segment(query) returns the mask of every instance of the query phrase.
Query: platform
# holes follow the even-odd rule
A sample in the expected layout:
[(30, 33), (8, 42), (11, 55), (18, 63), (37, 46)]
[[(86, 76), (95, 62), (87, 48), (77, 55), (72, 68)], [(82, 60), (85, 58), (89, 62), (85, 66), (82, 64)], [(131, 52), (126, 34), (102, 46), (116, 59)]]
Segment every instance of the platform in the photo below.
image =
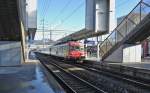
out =
[(129, 67), (140, 69), (143, 69), (150, 70), (150, 62), (143, 62), (139, 63), (109, 63), (115, 65), (119, 65)]
[(95, 57), (89, 57), (85, 59), (85, 61), (89, 61), (100, 62), (100, 59)]
[[(109, 62), (111, 63), (107, 62), (105, 62), (109, 64), (107, 65), (111, 65), (115, 66), (113, 65), (119, 66), (119, 65), (133, 68), (141, 69), (145, 69), (150, 70), (150, 58), (142, 59), (145, 61), (140, 62), (136, 63), (138, 62), (130, 62), (126, 63), (128, 62), (124, 63), (119, 63), (115, 62), (117, 63), (113, 62), (115, 63)], [(100, 59), (92, 57), (91, 58), (87, 58), (86, 57), (85, 62), (95, 63), (94, 62), (100, 63), (98, 64), (99, 66), (101, 62)]]
[(60, 86), (53, 77), (49, 74), (49, 76), (48, 77), (44, 69), (39, 63), (35, 62), (29, 62), (31, 63), (26, 63), (20, 66), (12, 67), (0, 67), (0, 93), (64, 93), (63, 89)]

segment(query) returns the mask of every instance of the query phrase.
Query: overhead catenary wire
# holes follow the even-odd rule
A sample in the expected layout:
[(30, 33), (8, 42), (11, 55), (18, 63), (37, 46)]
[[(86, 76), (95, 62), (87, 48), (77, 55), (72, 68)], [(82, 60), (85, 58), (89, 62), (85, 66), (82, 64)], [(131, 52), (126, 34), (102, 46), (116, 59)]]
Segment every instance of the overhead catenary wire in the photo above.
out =
[(45, 15), (43, 17), (47, 16), (47, 12), (48, 14), (47, 10), (48, 12), (52, 1), (53, 0), (47, 0), (50, 2), (48, 3), (47, 4), (47, 8), (46, 6), (45, 11), (43, 15)]
[[(67, 30), (63, 29), (65, 30), (61, 29), (51, 29), (53, 32), (55, 30), (57, 32), (61, 32), (65, 31), (74, 32), (74, 30)], [(37, 31), (42, 31), (44, 29), (37, 29)], [(47, 31), (51, 31), (49, 29), (45, 29)]]
[(85, 2), (84, 1), (84, 0), (83, 1), (83, 2), (80, 3), (71, 13), (62, 20), (60, 24), (57, 25), (53, 28), (55, 29), (59, 26), (63, 24), (71, 17), (83, 6)]
[(48, 12), (47, 12), (49, 9), (51, 5), (52, 0), (43, 0), (41, 6), (42, 4), (41, 16), (42, 16), (42, 20), (45, 19), (45, 15), (46, 16)]
[(115, 8), (119, 8), (125, 5), (129, 2), (132, 2), (129, 0), (122, 0), (122, 2), (116, 5)]
[[(43, 17), (43, 19), (44, 21), (46, 14), (47, 16), (47, 12), (45, 11), (48, 11), (52, 0), (49, 0), (49, 3), (45, 2), (47, 1), (43, 0), (46, 1), (42, 3), (44, 3), (43, 6), (43, 13), (42, 11)], [(62, 9), (58, 15), (62, 14), (73, 0), (69, 0), (66, 4)], [(50, 30), (55, 32), (57, 30)], [(57, 18), (56, 19), (59, 17), (57, 16), (56, 15)], [(47, 6), (48, 4), (48, 7), (45, 6)], [(45, 4), (47, 3), (47, 5)], [(44, 32), (45, 32), (45, 31), (44, 30)]]
[(65, 5), (55, 17), (53, 21), (50, 23), (53, 24), (57, 21), (57, 19), (60, 15), (64, 13), (67, 8), (72, 2), (74, 0), (68, 0), (68, 1)]
[(42, 13), (41, 11), (42, 15), (43, 16), (44, 16), (43, 13), (44, 15), (46, 4), (46, 0), (43, 0), (42, 3)]
[[(84, 4), (84, 2), (81, 3), (79, 6), (77, 6), (77, 8), (74, 9), (68, 16), (64, 17), (64, 19), (62, 19), (62, 23), (57, 25), (56, 25), (55, 29), (58, 26), (62, 25), (63, 23), (65, 23), (69, 18), (72, 17), (73, 14), (76, 13), (82, 6)], [(58, 19), (59, 15), (65, 12), (68, 6), (70, 5), (70, 3), (72, 3), (73, 0), (70, 0), (65, 4), (65, 6), (61, 9), (60, 13), (56, 16), (56, 19)], [(43, 19), (46, 19), (44, 18), (46, 16), (47, 9), (49, 9), (49, 7), (48, 8), (46, 7), (47, 5), (46, 1), (45, 0), (42, 0), (46, 2), (43, 2), (43, 10), (42, 10)], [(58, 33), (60, 31), (52, 30), (54, 34), (55, 32)], [(71, 33), (76, 31), (67, 31), (67, 33), (69, 32), (69, 33)], [(63, 33), (63, 31), (61, 33)], [(51, 0), (50, 0), (51, 1)], [(49, 5), (49, 4), (48, 4)], [(47, 9), (46, 9), (47, 8)], [(57, 17), (58, 16), (58, 17)], [(55, 20), (54, 20), (55, 21)], [(65, 31), (65, 30), (64, 30)]]

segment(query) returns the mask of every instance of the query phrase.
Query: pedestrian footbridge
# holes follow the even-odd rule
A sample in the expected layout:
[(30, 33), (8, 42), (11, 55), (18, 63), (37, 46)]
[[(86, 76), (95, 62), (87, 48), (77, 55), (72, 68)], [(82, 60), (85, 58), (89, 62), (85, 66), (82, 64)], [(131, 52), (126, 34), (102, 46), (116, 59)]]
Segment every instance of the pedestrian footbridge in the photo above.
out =
[(104, 61), (117, 50), (122, 46), (120, 45), (127, 44), (136, 44), (142, 41), (147, 38), (150, 34), (150, 1), (148, 0), (142, 0), (142, 1), (138, 3), (136, 7), (127, 15), (124, 19), (114, 30), (100, 45), (100, 56), (101, 56), (103, 61)]

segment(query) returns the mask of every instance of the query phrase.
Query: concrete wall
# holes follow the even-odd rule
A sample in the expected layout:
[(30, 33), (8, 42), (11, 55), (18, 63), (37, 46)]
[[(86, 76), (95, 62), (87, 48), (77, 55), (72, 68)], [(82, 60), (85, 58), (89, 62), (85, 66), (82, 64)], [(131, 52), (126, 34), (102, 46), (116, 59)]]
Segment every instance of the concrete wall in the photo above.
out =
[(85, 16), (86, 14), (85, 21), (85, 27), (86, 29), (91, 31), (95, 31), (95, 14), (94, 16), (95, 12), (95, 0), (86, 0), (86, 12)]
[(109, 8), (110, 6), (109, 13), (110, 13), (109, 16), (109, 32), (113, 31), (116, 27), (117, 22), (116, 19), (115, 15), (116, 11), (115, 10), (115, 5), (116, 7), (115, 2), (117, 0), (110, 0)]
[(27, 16), (28, 20), (28, 28), (37, 28), (37, 0), (26, 0), (27, 2), (27, 12), (28, 18)]
[(26, 50), (25, 52), (26, 46), (26, 30), (28, 30), (27, 22), (28, 20), (27, 19), (27, 15), (26, 8), (27, 4), (26, 0), (18, 0), (18, 5), (19, 17), (20, 29), (22, 38), (21, 42), (22, 46), (21, 47), (21, 51), (19, 52), (22, 52), (23, 56), (22, 54), (23, 58), (22, 56), (23, 60), (25, 60), (26, 56), (25, 57), (26, 53)]
[(126, 44), (125, 44), (123, 45), (122, 45), (115, 51), (104, 60), (104, 61), (113, 62), (125, 63), (136, 62), (141, 62), (141, 45)]
[(27, 29), (27, 21), (26, 17), (27, 19), (26, 14), (26, 0), (18, 0), (18, 8), (20, 20), (22, 23), (24, 27), (24, 29)]
[[(14, 33), (17, 34), (19, 31), (20, 33), (21, 39), (18, 40), (20, 41), (12, 41), (14, 39), (11, 39), (11, 41), (7, 41), (8, 42), (2, 41), (0, 43), (0, 66), (14, 66), (19, 65), (23, 62), (22, 57), (23, 59), (23, 55), (21, 54), (24, 54), (24, 48), (23, 48), (25, 45), (25, 28), (27, 28), (26, 21), (26, 0), (17, 0), (16, 4), (13, 5), (16, 5), (12, 7), (17, 7), (17, 11), (15, 8), (16, 12), (12, 12), (12, 13), (16, 13), (17, 14), (13, 14), (18, 16), (15, 16), (14, 20), (16, 19), (17, 22), (13, 24), (11, 22), (7, 24), (9, 25), (12, 25), (14, 29), (15, 28), (16, 29)], [(8, 20), (11, 21), (9, 20), (11, 17), (9, 18), (8, 16)], [(9, 30), (10, 32), (11, 34), (11, 30)], [(18, 24), (17, 25), (17, 26), (14, 25)], [(13, 15), (9, 15), (12, 16), (13, 16)], [(6, 16), (7, 18), (7, 15)]]
[(86, 11), (85, 24), (85, 28), (88, 30), (93, 31), (97, 31), (95, 32), (100, 31), (100, 32), (102, 31), (106, 31), (110, 32), (110, 31), (114, 30), (114, 29), (116, 26), (115, 11), (115, 0), (86, 0)]
[(108, 31), (109, 33), (109, 0), (96, 0), (95, 4), (96, 2), (96, 11), (95, 9), (96, 12), (95, 19), (96, 17), (95, 21), (96, 19), (95, 24), (96, 22), (95, 27), (97, 32), (101, 31), (99, 32), (104, 31)]
[(123, 50), (123, 62), (126, 62), (124, 63), (129, 62), (127, 63), (132, 62), (141, 62), (141, 53), (142, 55), (141, 51), (142, 53), (141, 49), (141, 45), (134, 45), (126, 44), (124, 49)]
[(109, 0), (109, 24), (108, 22), (109, 26), (109, 33), (101, 36), (99, 36), (99, 40), (102, 41), (104, 41), (109, 35), (116, 27), (116, 22), (117, 24), (115, 16), (115, 1), (117, 0)]
[(9, 42), (5, 44), (1, 44), (0, 47), (0, 66), (16, 66), (21, 65), (22, 58), (20, 57), (22, 56), (21, 51), (21, 42)]
[(104, 60), (104, 61), (113, 62), (117, 62), (121, 63), (123, 59), (123, 48), (124, 46), (123, 45), (121, 46), (115, 51)]

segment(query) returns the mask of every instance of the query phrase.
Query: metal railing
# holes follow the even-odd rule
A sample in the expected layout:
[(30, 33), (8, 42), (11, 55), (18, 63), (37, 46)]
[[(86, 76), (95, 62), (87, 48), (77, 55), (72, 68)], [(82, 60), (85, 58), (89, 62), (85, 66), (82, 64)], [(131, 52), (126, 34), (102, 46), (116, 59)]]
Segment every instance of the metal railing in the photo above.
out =
[(150, 0), (141, 0), (135, 7), (121, 22), (112, 32), (100, 45), (100, 56), (102, 57), (113, 47), (120, 42), (131, 32), (132, 32), (135, 27), (149, 14), (150, 14)]

